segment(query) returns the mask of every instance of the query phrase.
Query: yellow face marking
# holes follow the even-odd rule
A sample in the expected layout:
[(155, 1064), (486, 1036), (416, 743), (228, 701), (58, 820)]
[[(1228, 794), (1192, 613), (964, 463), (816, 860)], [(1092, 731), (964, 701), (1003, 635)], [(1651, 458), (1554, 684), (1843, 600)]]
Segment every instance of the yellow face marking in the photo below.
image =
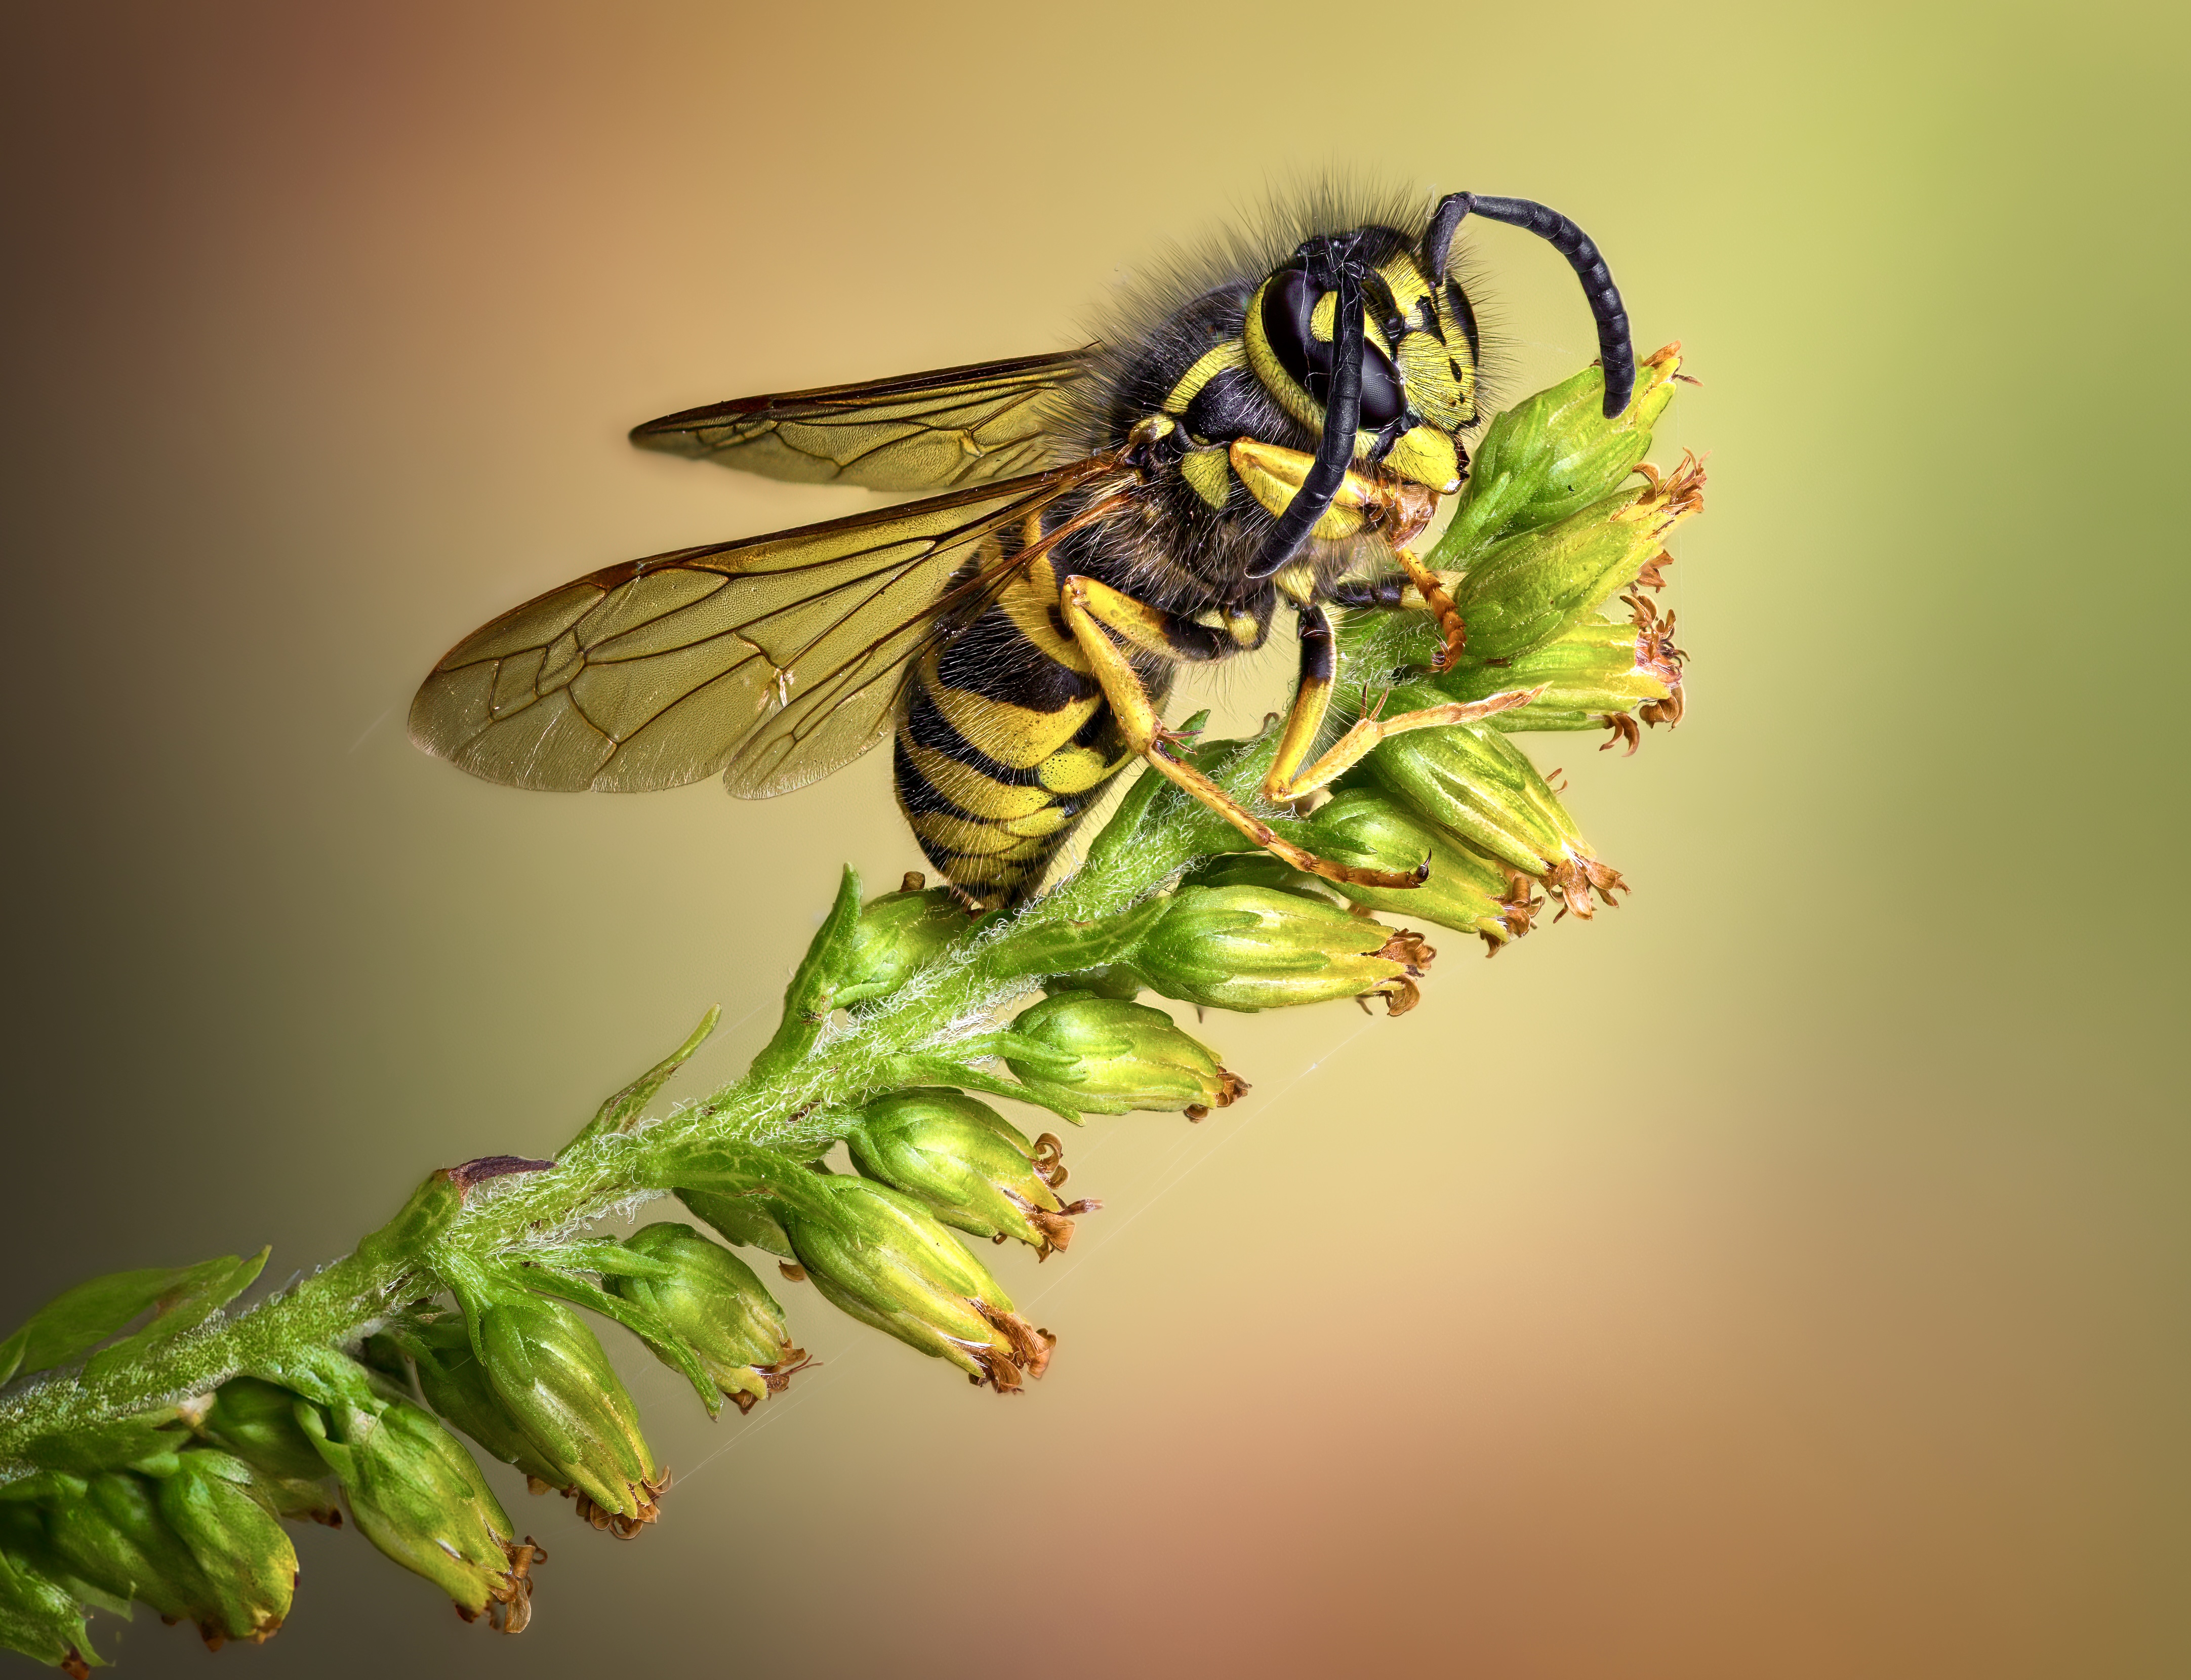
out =
[(1465, 419), (1472, 419), (1476, 412), (1477, 370), (1463, 326), (1449, 307), (1446, 288), (1439, 287), (1434, 296), (1453, 379), (1460, 394), (1460, 402)]
[[(1312, 338), (1321, 342), (1333, 342), (1335, 331), (1337, 294), (1335, 291), (1327, 291), (1312, 308), (1310, 324)], [(1364, 310), (1365, 338), (1383, 351), (1390, 354), (1390, 345), (1380, 324)]]
[(1267, 278), (1252, 296), (1247, 306), (1245, 342), (1249, 367), (1257, 380), (1293, 419), (1312, 428), (1321, 429), (1322, 410), (1285, 370), (1271, 347), (1261, 325), (1261, 306), (1270, 283)]
[(1391, 293), (1397, 312), (1403, 317), (1413, 317), (1416, 305), (1431, 296), (1431, 288), (1429, 282), (1411, 258), (1401, 256), (1378, 271)]
[(1189, 452), (1178, 464), (1181, 476), (1200, 498), (1213, 509), (1222, 510), (1229, 499), (1230, 481), (1227, 452), (1221, 445)]
[(1215, 375), (1229, 368), (1239, 368), (1246, 367), (1246, 345), (1238, 339), (1230, 339), (1213, 347), (1195, 362), (1164, 399), (1163, 407), (1169, 414), (1181, 415)]
[(1471, 418), (1471, 408), (1465, 401), (1447, 347), (1427, 332), (1409, 332), (1402, 337), (1395, 356), (1395, 363), (1416, 411), (1431, 423), (1450, 433)]
[[(1231, 445), (1230, 458), (1232, 470), (1261, 504), (1275, 515), (1283, 513), (1304, 482), (1314, 457), (1301, 452), (1244, 438)], [(1311, 529), (1317, 538), (1335, 538), (1356, 534), (1365, 522), (1363, 510), (1380, 504), (1383, 499), (1363, 476), (1350, 470), (1344, 476), (1324, 516)]]
[(1460, 465), (1452, 436), (1431, 425), (1418, 425), (1400, 436), (1382, 463), (1386, 470), (1447, 495), (1460, 488)]
[(1314, 339), (1327, 343), (1333, 342), (1335, 338), (1337, 293), (1334, 291), (1327, 291), (1312, 307), (1310, 325), (1311, 335)]

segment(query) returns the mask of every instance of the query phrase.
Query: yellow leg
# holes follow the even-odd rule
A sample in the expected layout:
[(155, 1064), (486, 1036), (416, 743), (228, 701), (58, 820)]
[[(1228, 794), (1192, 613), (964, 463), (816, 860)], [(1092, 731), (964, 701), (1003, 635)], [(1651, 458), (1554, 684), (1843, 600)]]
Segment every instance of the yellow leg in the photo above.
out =
[(1474, 703), (1449, 703), (1381, 720), (1366, 717), (1355, 722), (1325, 754), (1298, 775), (1280, 778), (1280, 764), (1275, 761), (1263, 789), (1266, 797), (1279, 802), (1298, 799), (1325, 786), (1354, 766), (1381, 741), (1414, 730), (1471, 723), (1530, 703), (1545, 692), (1545, 685), (1533, 689), (1505, 692)]
[(1312, 604), (1301, 609), (1299, 622), (1300, 667), (1294, 698), (1262, 789), (1265, 799), (1278, 804), (1294, 796), (1278, 791), (1291, 783), (1313, 746), (1326, 718), (1335, 673), (1335, 652), (1330, 622), (1320, 607)]
[(1202, 772), (1171, 755), (1167, 743), (1176, 737), (1164, 728), (1141, 681), (1111, 633), (1131, 646), (1154, 651), (1174, 651), (1183, 629), (1162, 612), (1096, 581), (1076, 576), (1064, 579), (1060, 595), (1066, 622), (1086, 656), (1127, 743), (1158, 772), (1224, 817), (1244, 835), (1297, 868), (1328, 880), (1375, 887), (1405, 888), (1418, 886), (1427, 877), (1427, 868), (1405, 873), (1357, 868), (1330, 862), (1284, 840)]
[(1445, 641), (1431, 669), (1440, 674), (1450, 669), (1465, 646), (1465, 626), (1457, 607), (1436, 572), (1424, 564), (1410, 548), (1401, 546), (1394, 550), (1395, 557), (1437, 622)]
[(1275, 804), (1294, 800), (1327, 785), (1357, 763), (1380, 741), (1412, 730), (1475, 721), (1534, 700), (1544, 689), (1507, 692), (1476, 703), (1454, 703), (1404, 714), (1388, 720), (1365, 718), (1355, 723), (1329, 751), (1304, 770), (1302, 766), (1324, 721), (1335, 675), (1332, 632), (1321, 607), (1305, 608), (1300, 617), (1300, 671), (1295, 699), (1262, 789), (1263, 796)]

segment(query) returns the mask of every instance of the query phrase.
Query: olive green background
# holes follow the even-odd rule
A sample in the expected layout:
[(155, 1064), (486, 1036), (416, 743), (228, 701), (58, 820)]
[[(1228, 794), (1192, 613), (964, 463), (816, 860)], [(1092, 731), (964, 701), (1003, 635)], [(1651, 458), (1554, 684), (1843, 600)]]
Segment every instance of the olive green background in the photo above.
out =
[[(1608, 251), (1646, 347), (1681, 336), (1695, 373), (1653, 453), (1709, 449), (1713, 485), (1667, 591), (1694, 661), (1689, 720), (1624, 762), (1585, 737), (1535, 738), (1633, 903), (1485, 961), (1451, 937), (1419, 1012), (1394, 1022), (1340, 1005), (1206, 1024), (1253, 1094), (1198, 1128), (1157, 1114), (1097, 1121), (1067, 1142), (1076, 1190), (1108, 1201), (1065, 1257), (996, 1256), (1004, 1281), (1062, 1346), (1037, 1392), (1000, 1402), (786, 1284), (796, 1335), (826, 1363), (750, 1419), (706, 1423), (677, 1378), (620, 1348), (675, 1489), (659, 1529), (623, 1546), (516, 1491), (512, 1509), (549, 1550), (532, 1632), (499, 1641), (347, 1535), (305, 1534), (298, 1610), (276, 1643), (217, 1659), (242, 1673), (1298, 1674), (1418, 1671), (1487, 1677), (2164, 1677), (2191, 1670), (2191, 1260), (2182, 1092), (2182, 26), (2160, 7), (1334, 6), (553, 6), (508, 4), (9, 6), (5, 77), (9, 981), (3, 1319), (88, 1273), (274, 1245), (276, 1280), (342, 1251), (430, 1167), (491, 1152), (545, 1153), (716, 1000), (731, 1024), (677, 1089), (734, 1075), (846, 859), (882, 886), (914, 862), (878, 757), (782, 801), (524, 795), (475, 783), (410, 749), (401, 720), (415, 681), (456, 636), (535, 590), (619, 559), (856, 510), (860, 493), (767, 484), (627, 448), (630, 423), (720, 396), (1066, 346), (1118, 279), (1319, 168), (1545, 199), (1579, 219)], [(1509, 229), (1474, 235), (1518, 393), (1592, 354), (1580, 296), (1550, 249)], [(196, 1641), (146, 1615), (105, 1639), (133, 1674), (201, 1672)], [(1283, 652), (1218, 689), (1236, 722), (1280, 703)]]

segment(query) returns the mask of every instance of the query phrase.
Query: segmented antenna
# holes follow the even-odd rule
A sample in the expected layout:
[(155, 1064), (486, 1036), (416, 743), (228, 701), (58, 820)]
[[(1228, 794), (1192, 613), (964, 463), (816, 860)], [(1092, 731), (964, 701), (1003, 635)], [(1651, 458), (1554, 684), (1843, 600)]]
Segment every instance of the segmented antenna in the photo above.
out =
[(1436, 283), (1445, 277), (1450, 245), (1461, 220), (1471, 213), (1492, 220), (1525, 229), (1546, 240), (1566, 259), (1581, 281), (1596, 325), (1605, 385), (1603, 412), (1608, 419), (1618, 416), (1627, 407), (1635, 383), (1635, 361), (1627, 317), (1618, 290), (1596, 246), (1573, 220), (1540, 203), (1522, 199), (1484, 196), (1462, 192), (1443, 197), (1435, 209), (1420, 250), (1422, 266)]

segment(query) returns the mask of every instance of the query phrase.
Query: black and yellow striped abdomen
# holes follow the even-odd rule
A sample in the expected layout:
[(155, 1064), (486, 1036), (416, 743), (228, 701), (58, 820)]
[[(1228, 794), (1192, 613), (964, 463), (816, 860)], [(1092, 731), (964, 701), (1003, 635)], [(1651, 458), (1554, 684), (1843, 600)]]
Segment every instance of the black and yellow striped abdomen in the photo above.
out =
[(1057, 578), (1046, 555), (1028, 567), (965, 631), (922, 657), (901, 709), (895, 740), (895, 777), (899, 801), (928, 859), (953, 883), (988, 903), (1009, 903), (1030, 892), (1084, 812), (1131, 758), (1095, 678), (1059, 614)]

